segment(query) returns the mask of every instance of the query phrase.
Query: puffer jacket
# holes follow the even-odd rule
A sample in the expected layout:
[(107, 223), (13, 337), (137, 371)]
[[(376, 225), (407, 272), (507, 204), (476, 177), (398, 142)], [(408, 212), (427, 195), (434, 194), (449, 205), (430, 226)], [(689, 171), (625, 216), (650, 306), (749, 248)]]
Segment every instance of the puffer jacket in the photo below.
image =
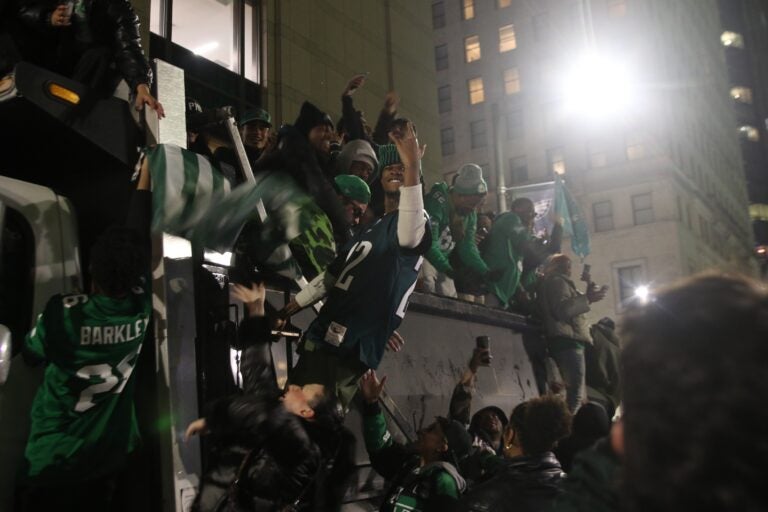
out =
[(573, 282), (563, 274), (553, 274), (544, 278), (540, 283), (538, 291), (539, 308), (543, 318), (546, 335), (550, 338), (563, 337), (591, 344), (592, 342), (588, 328), (586, 314), (590, 309), (587, 297), (577, 290)]
[(134, 92), (139, 84), (151, 85), (152, 73), (140, 44), (139, 19), (128, 0), (80, 0), (76, 3), (71, 27), (51, 27), (49, 22), (52, 11), (56, 6), (55, 2), (20, 0), (16, 16), (28, 26), (49, 33), (58, 33), (64, 30), (74, 30), (79, 43), (88, 46), (108, 46), (112, 51), (117, 69)]
[(459, 512), (484, 512), (509, 510), (513, 509), (517, 512), (536, 512), (548, 510), (561, 491), (564, 474), (558, 461), (550, 451), (539, 455), (517, 457), (505, 460), (495, 457), (496, 467), (492, 470), (494, 475), (489, 479), (473, 487), (461, 498), (452, 511)]

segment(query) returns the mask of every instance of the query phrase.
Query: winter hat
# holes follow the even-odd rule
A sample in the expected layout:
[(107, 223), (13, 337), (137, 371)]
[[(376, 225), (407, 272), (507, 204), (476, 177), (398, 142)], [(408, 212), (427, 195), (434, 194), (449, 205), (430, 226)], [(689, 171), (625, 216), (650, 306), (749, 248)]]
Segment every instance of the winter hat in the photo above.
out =
[(337, 171), (341, 174), (347, 174), (353, 161), (359, 161), (364, 162), (370, 165), (372, 170), (372, 178), (377, 173), (378, 165), (378, 159), (371, 145), (367, 141), (358, 139), (347, 142), (337, 157)]
[(487, 184), (483, 178), (482, 174), (482, 170), (477, 164), (466, 164), (460, 168), (453, 184), (452, 190), (461, 195), (469, 195), (486, 194), (488, 190)]
[(329, 125), (333, 130), (334, 126), (333, 123), (329, 115), (321, 110), (310, 102), (306, 101), (302, 104), (299, 115), (293, 124), (295, 128), (306, 137), (313, 128), (320, 125)]
[(457, 421), (442, 417), (437, 417), (436, 420), (440, 425), (446, 438), (448, 445), (448, 452), (453, 454), (453, 464), (457, 464), (469, 455), (472, 444), (472, 438), (464, 426)]
[(504, 428), (508, 423), (508, 419), (506, 415), (503, 410), (498, 407), (494, 406), (488, 406), (479, 410), (472, 416), (469, 428), (469, 430), (474, 432), (478, 430), (479, 428), (477, 424), (479, 420), (480, 414), (484, 412), (490, 410), (499, 418)]
[(370, 200), (371, 194), (369, 186), (360, 178), (356, 176), (343, 174), (335, 177), (335, 181), (337, 188), (342, 195), (365, 204), (368, 204)]
[(378, 149), (378, 159), (381, 170), (390, 165), (401, 163), (401, 160), (397, 148), (394, 144), (388, 144), (386, 145), (380, 145)]
[(272, 122), (270, 114), (265, 110), (261, 108), (254, 109), (250, 109), (245, 111), (240, 122), (240, 126), (246, 125), (246, 124), (254, 122), (260, 122), (272, 127)]

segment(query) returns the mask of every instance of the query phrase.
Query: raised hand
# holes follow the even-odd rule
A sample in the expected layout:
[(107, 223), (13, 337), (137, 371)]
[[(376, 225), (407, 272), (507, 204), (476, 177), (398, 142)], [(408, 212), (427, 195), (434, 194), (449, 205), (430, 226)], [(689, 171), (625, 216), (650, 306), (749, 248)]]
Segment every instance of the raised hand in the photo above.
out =
[(377, 377), (375, 370), (368, 370), (361, 378), (359, 384), (362, 396), (365, 401), (369, 403), (373, 403), (377, 402), (380, 396), (387, 378), (385, 375), (380, 381)]
[(387, 342), (387, 350), (395, 352), (399, 352), (403, 349), (405, 342), (404, 338), (395, 330), (390, 337)]
[(364, 85), (366, 78), (367, 74), (359, 74), (352, 77), (347, 84), (341, 96), (351, 96), (356, 90)]

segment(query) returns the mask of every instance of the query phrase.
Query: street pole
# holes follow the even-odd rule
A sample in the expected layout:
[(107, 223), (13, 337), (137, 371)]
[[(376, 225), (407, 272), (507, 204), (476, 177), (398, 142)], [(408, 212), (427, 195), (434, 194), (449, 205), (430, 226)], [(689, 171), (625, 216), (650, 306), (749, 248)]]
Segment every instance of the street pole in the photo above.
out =
[(502, 147), (503, 142), (502, 133), (502, 123), (506, 114), (501, 111), (498, 104), (495, 103), (491, 105), (493, 139), (494, 147), (494, 153), (497, 175), (497, 196), (499, 213), (507, 212), (505, 173), (504, 161)]

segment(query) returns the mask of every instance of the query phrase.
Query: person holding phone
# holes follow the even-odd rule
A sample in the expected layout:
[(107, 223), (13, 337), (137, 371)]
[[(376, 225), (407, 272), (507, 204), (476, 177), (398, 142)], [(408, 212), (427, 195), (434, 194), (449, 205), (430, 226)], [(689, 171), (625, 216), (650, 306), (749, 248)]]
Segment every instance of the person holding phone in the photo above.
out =
[(590, 311), (590, 304), (601, 300), (605, 297), (606, 289), (597, 287), (588, 274), (581, 277), (589, 283), (585, 293), (579, 292), (571, 279), (572, 265), (570, 257), (564, 254), (555, 254), (545, 266), (544, 278), (540, 283), (537, 297), (542, 315), (550, 354), (558, 366), (566, 388), (566, 403), (574, 415), (586, 397), (585, 366), (584, 346), (593, 343), (589, 333), (586, 314)]

